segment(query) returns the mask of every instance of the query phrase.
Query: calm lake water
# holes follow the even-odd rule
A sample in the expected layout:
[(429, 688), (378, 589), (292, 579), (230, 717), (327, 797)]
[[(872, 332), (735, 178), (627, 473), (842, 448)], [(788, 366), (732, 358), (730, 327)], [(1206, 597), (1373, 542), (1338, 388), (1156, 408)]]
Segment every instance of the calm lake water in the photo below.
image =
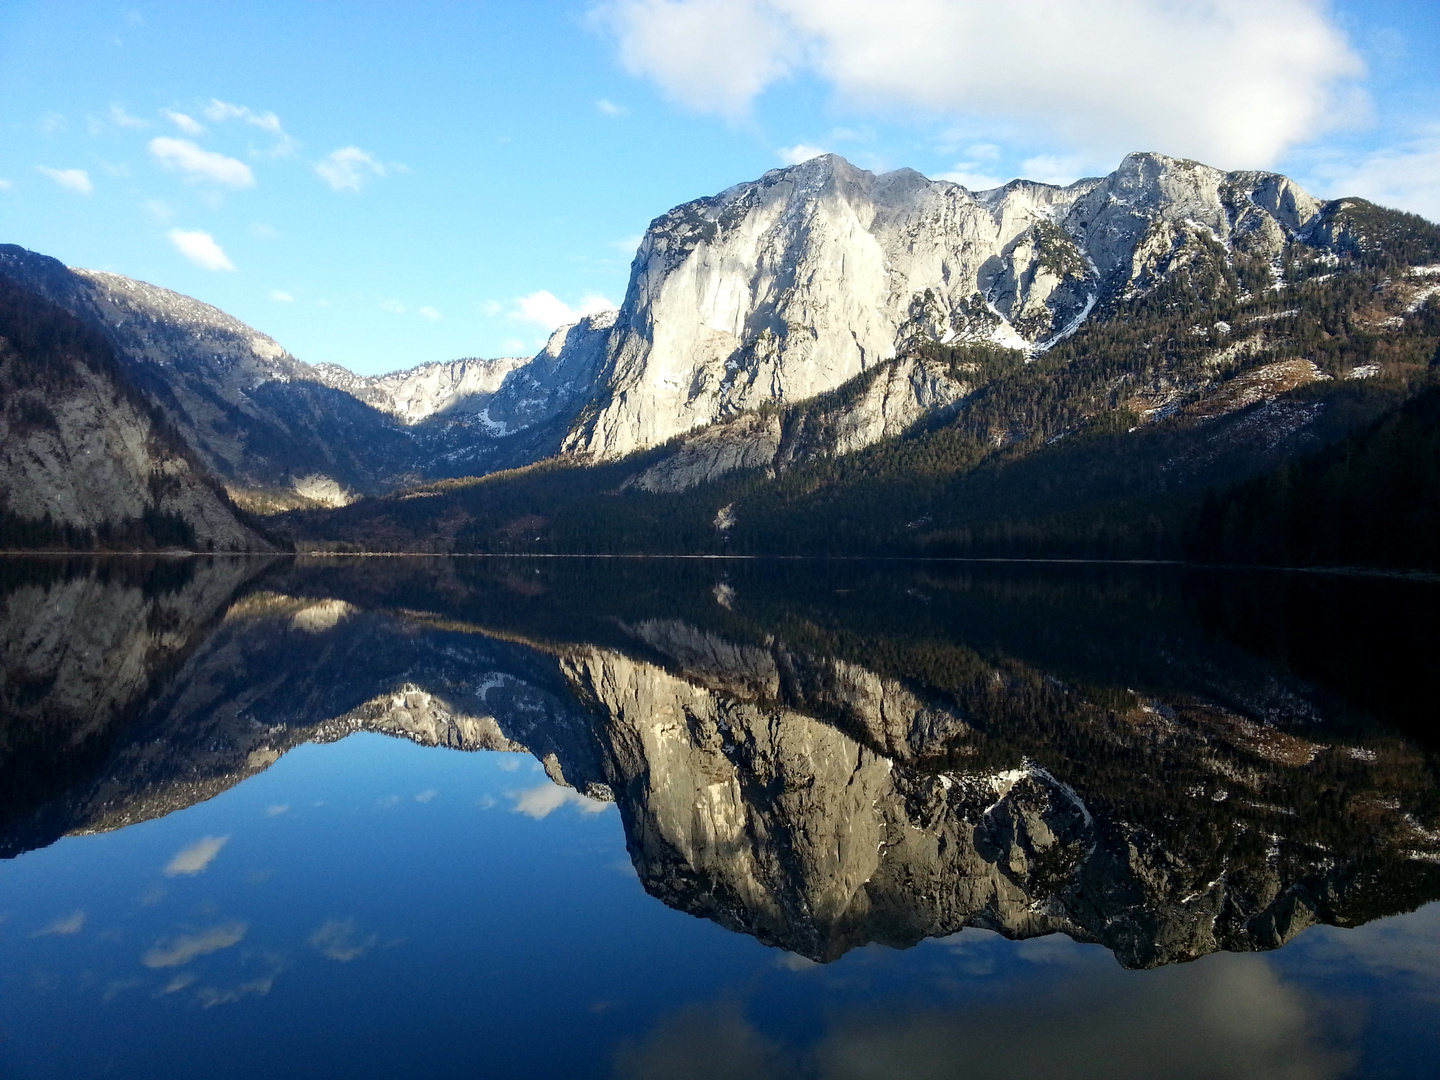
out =
[(0, 559), (0, 1077), (372, 1077), (871, 1078), (1433, 1077), (1440, 1053), (1440, 731), (1435, 707), (1440, 587), (1422, 582), (1146, 567), (683, 560)]

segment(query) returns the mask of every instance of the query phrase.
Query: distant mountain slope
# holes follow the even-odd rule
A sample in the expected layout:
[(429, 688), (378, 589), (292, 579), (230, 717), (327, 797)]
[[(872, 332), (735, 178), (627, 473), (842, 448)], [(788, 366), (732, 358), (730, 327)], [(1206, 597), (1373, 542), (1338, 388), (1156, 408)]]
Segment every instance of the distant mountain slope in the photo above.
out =
[(0, 278), (0, 548), (73, 548), (150, 549), (161, 547), (231, 551), (269, 551), (271, 545), (238, 520), (233, 507), (156, 408), (132, 387), (104, 336), (57, 306)]
[(588, 396), (596, 358), (583, 341), (589, 323), (559, 335), (560, 342), (576, 339), (562, 361), (555, 345), (531, 362), (514, 359), (455, 361), (377, 377), (358, 376), (334, 365), (311, 366), (294, 358), (276, 342), (216, 308), (169, 290), (110, 273), (68, 269), (57, 261), (11, 245), (0, 245), (0, 274), (98, 327), (112, 343), (130, 378), (160, 408), (203, 463), (242, 502), (264, 510), (316, 503), (334, 505), (430, 479), (482, 473), (535, 460), (554, 452), (574, 412)]

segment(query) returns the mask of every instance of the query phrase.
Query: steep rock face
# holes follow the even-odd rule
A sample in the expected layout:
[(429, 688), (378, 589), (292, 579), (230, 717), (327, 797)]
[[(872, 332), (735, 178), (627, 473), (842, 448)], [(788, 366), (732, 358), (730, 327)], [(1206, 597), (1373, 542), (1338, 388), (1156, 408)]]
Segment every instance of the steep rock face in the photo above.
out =
[(653, 492), (679, 492), (741, 469), (764, 468), (774, 473), (814, 457), (844, 455), (905, 432), (920, 421), (954, 409), (971, 390), (963, 375), (943, 362), (907, 355), (874, 366), (835, 393), (787, 410), (745, 413), (680, 437), (671, 451), (624, 484)]
[(876, 176), (829, 154), (676, 208), (652, 223), (641, 246), (609, 349), (602, 396), (565, 440), (567, 452), (612, 459), (765, 403), (801, 401), (839, 386), (918, 339), (988, 341), (1029, 350), (1043, 349), (1076, 327), (1106, 299), (1145, 290), (1210, 248), (1275, 258), (1321, 205), (1282, 176), (1226, 172), (1154, 154), (1135, 154), (1110, 176), (1061, 188), (1021, 180), (980, 194), (906, 170)]
[(106, 341), (63, 310), (0, 280), (0, 508), (5, 545), (25, 547), (142, 547), (167, 546), (234, 551), (266, 551), (271, 546), (238, 520), (228, 500), (203, 473), (154, 408), (129, 386)]

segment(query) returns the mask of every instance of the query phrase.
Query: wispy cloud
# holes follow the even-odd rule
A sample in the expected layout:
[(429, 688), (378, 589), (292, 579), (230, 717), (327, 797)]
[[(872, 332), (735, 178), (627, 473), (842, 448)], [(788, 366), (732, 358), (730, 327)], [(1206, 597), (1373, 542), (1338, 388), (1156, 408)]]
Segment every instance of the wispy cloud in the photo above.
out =
[(172, 938), (159, 940), (141, 956), (141, 962), (146, 968), (159, 969), (183, 966), (199, 956), (210, 954), (236, 945), (245, 937), (248, 927), (245, 922), (233, 921), (191, 933), (179, 934)]
[[(228, 836), (215, 837), (208, 836), (196, 841), (177, 852), (163, 870), (164, 876), (194, 876), (207, 869), (228, 841)], [(205, 236), (209, 240), (208, 234), (185, 234)]]
[(192, 136), (201, 136), (208, 130), (205, 126), (188, 114), (168, 109), (161, 109), (160, 113), (183, 133)]
[[(270, 296), (271, 300), (280, 303), (290, 304), (294, 302), (294, 295), (279, 289), (271, 291)], [(275, 816), (286, 811), (288, 806), (270, 807), (267, 813), (270, 816)]]
[(119, 128), (142, 130), (149, 127), (151, 122), (129, 114), (119, 103), (112, 103), (109, 107), (104, 118), (109, 124)]
[(827, 149), (817, 146), (801, 143), (794, 146), (778, 148), (776, 154), (783, 165), (794, 165), (828, 153)]
[(949, 171), (939, 174), (938, 178), (950, 181), (961, 185), (972, 191), (982, 191), (1000, 186), (1005, 182), (997, 177), (977, 170), (984, 168), (976, 162), (957, 162)]
[(612, 102), (607, 99), (602, 98), (595, 101), (595, 107), (598, 112), (605, 116), (615, 118), (623, 116), (628, 114), (629, 110), (625, 107)]
[(531, 789), (510, 794), (515, 801), (514, 811), (539, 820), (567, 805), (572, 805), (583, 813), (592, 814), (603, 812), (610, 807), (610, 803), (588, 798), (572, 788), (564, 787), (551, 783), (546, 783)]
[(259, 156), (274, 158), (286, 157), (295, 153), (300, 144), (285, 131), (277, 114), (272, 111), (257, 111), (248, 107), (212, 98), (202, 111), (204, 116), (213, 123), (222, 123), (233, 120), (237, 120), (268, 133), (276, 140), (268, 150), (260, 152)]
[(337, 962), (346, 963), (356, 960), (372, 949), (378, 942), (378, 936), (373, 934), (361, 936), (354, 919), (328, 919), (308, 939), (309, 944), (327, 958)]
[(149, 150), (156, 159), (167, 168), (185, 175), (188, 179), (208, 181), (228, 187), (240, 189), (255, 186), (255, 177), (249, 166), (245, 163), (217, 152), (205, 150), (190, 140), (160, 135), (149, 142)]
[(387, 167), (368, 152), (353, 145), (335, 150), (313, 166), (316, 174), (335, 191), (359, 191), (371, 178), (387, 176)]
[(32, 934), (31, 937), (52, 936), (70, 936), (80, 933), (86, 924), (87, 916), (83, 910), (78, 910), (69, 915), (58, 919)]
[(404, 305), (397, 301), (392, 299), (383, 299), (380, 304), (381, 309), (392, 314), (403, 315), (408, 313), (408, 308)]
[(1440, 223), (1440, 122), (1420, 129), (1390, 146), (1368, 153), (1352, 155), (1336, 155), (1320, 161), (1306, 170), (1305, 181), (1313, 192), (1328, 197), (1359, 196), (1380, 204), (1416, 213)]
[(240, 120), (255, 127), (277, 134), (283, 130), (282, 125), (276, 113), (272, 111), (262, 112), (253, 110), (248, 107), (214, 99), (203, 108), (204, 115), (213, 122), (219, 123), (231, 120)]
[(547, 290), (539, 290), (515, 300), (509, 317), (518, 321), (529, 322), (549, 331), (575, 322), (584, 316), (612, 309), (617, 306), (604, 297), (592, 294), (584, 296), (576, 307), (572, 307)]
[(11, 180), (0, 178), (0, 190), (9, 190), (13, 186)]
[(49, 178), (62, 188), (87, 196), (93, 193), (94, 187), (87, 171), (79, 168), (57, 169), (45, 166), (36, 166), (37, 171)]
[(443, 317), (442, 313), (432, 306), (427, 305), (419, 308), (417, 314), (421, 317), (429, 321), (441, 321)]
[(1096, 162), (1079, 155), (1040, 155), (1025, 159), (1021, 164), (1021, 173), (1026, 178), (1052, 184), (1067, 185), (1087, 174), (1103, 173), (1105, 169)]

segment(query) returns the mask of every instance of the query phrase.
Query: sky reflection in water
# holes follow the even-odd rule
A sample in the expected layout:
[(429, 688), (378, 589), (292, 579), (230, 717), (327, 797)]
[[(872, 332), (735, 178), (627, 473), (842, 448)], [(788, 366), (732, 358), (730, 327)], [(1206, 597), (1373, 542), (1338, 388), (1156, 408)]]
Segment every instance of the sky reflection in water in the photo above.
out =
[[(9, 1077), (373, 1076), (870, 1077), (1313, 1077), (1429, 1075), (1440, 1041), (1440, 904), (1346, 929), (1313, 926), (1275, 952), (1219, 953), (1146, 971), (1124, 970), (1107, 948), (1054, 934), (1015, 942), (974, 927), (903, 950), (864, 944), (823, 965), (661, 903), (640, 884), (617, 806), (554, 783), (530, 754), (445, 749), (363, 731), (332, 743), (302, 743), (213, 797), (100, 835), (71, 835), (0, 864), (0, 1074)], [(670, 655), (667, 669), (700, 685), (718, 669)], [(194, 677), (218, 631), (209, 623), (181, 676)], [(340, 614), (327, 626), (297, 629), (315, 640), (359, 615)]]

